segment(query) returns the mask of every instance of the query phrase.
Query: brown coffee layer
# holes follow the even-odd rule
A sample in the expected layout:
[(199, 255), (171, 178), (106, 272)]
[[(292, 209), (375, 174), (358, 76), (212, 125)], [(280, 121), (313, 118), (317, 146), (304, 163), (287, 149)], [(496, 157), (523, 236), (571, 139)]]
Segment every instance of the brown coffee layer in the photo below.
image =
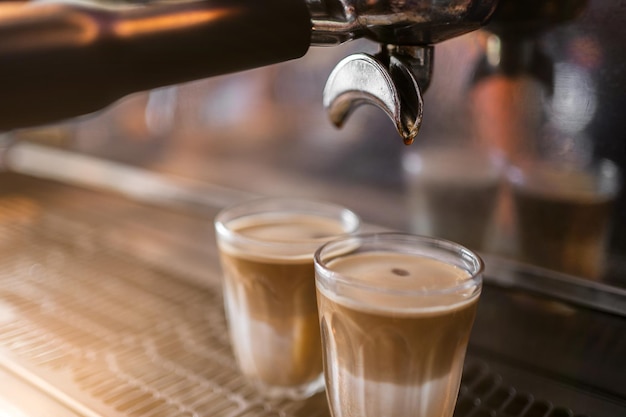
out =
[(458, 307), (453, 307), (448, 310), (400, 315), (369, 312), (340, 304), (318, 292), (319, 307), (322, 312), (322, 333), (329, 338), (336, 351), (333, 355), (334, 365), (347, 371), (355, 377), (401, 385), (421, 385), (448, 374), (462, 363), (476, 310), (477, 298)]
[[(292, 262), (284, 263), (269, 261), (252, 260), (222, 252), (221, 257), (227, 291), (237, 295), (230, 297), (231, 302), (240, 304), (232, 308), (246, 313), (252, 323), (250, 338), (254, 339), (261, 331), (255, 331), (254, 326), (260, 326), (271, 329), (276, 336), (270, 339), (257, 339), (248, 341), (254, 345), (249, 349), (257, 370), (251, 371), (266, 383), (276, 385), (296, 385), (303, 384), (318, 377), (322, 371), (321, 345), (315, 291), (313, 259), (297, 263)], [(285, 355), (285, 346), (289, 346), (289, 352)], [(278, 342), (281, 346), (271, 346)], [(230, 325), (237, 326), (238, 322)]]

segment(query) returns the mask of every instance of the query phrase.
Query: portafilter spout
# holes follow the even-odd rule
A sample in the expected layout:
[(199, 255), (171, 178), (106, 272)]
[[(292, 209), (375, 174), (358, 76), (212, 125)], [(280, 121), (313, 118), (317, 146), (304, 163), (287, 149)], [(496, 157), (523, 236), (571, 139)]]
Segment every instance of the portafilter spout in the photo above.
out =
[(433, 68), (433, 44), (461, 35), (479, 28), (486, 23), (496, 8), (497, 0), (444, 0), (435, 2), (431, 0), (309, 0), (310, 10), (326, 10), (321, 16), (332, 16), (334, 20), (325, 20), (313, 13), (313, 41), (319, 43), (338, 43), (363, 36), (381, 44), (381, 51), (375, 55), (361, 54), (351, 55), (340, 62), (330, 74), (324, 92), (324, 105), (333, 123), (340, 128), (355, 108), (365, 104), (374, 105), (382, 109), (394, 122), (406, 145), (412, 143), (420, 128), (423, 115), (423, 93), (428, 88)]
[(98, 110), (130, 93), (285, 61), (303, 56), (310, 45), (336, 45), (356, 38), (367, 38), (382, 45), (377, 55), (356, 54), (341, 61), (328, 80), (323, 99), (333, 122), (340, 126), (356, 106), (372, 103), (383, 109), (393, 120), (406, 143), (410, 143), (418, 132), (422, 117), (422, 93), (427, 87), (432, 69), (432, 45), (479, 28), (486, 23), (496, 7), (497, 0), (153, 0), (138, 2), (131, 0), (36, 0), (0, 3), (0, 131), (48, 123)]
[(365, 104), (372, 104), (383, 110), (394, 122), (397, 130), (407, 145), (412, 143), (419, 130), (423, 115), (423, 100), (421, 92), (426, 89), (430, 81), (430, 73), (432, 69), (433, 46), (408, 46), (402, 47), (388, 46), (374, 56), (362, 53), (349, 56), (340, 62), (330, 75), (325, 87), (323, 97), (324, 105), (331, 120), (337, 127), (341, 127), (349, 115), (359, 106)]

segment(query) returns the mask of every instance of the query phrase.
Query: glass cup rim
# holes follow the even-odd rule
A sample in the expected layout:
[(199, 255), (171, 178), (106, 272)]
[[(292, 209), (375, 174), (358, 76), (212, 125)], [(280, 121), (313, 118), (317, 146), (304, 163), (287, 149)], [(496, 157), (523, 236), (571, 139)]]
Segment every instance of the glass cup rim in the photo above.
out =
[[(323, 243), (328, 241), (329, 237), (323, 237), (293, 242), (272, 241), (254, 238), (240, 234), (228, 227), (228, 222), (245, 217), (265, 213), (269, 214), (276, 212), (295, 213), (319, 215), (329, 218), (335, 218), (341, 221), (342, 226), (349, 225), (341, 234), (330, 237), (330, 239), (355, 233), (361, 227), (361, 219), (355, 212), (348, 208), (335, 203), (307, 198), (287, 197), (260, 197), (231, 205), (220, 210), (215, 217), (214, 224), (219, 238), (230, 240), (235, 240), (239, 243), (265, 247), (277, 248), (284, 247), (310, 248), (314, 251)], [(268, 207), (274, 204), (278, 210), (262, 210), (263, 207)], [(333, 217), (331, 213), (337, 214)]]
[(586, 173), (593, 179), (598, 187), (594, 192), (598, 197), (611, 198), (616, 196), (621, 191), (623, 180), (622, 173), (616, 163), (608, 158), (595, 158), (585, 164), (575, 165), (566, 162), (552, 161), (546, 159), (525, 157), (511, 162), (505, 171), (504, 176), (508, 183), (517, 188), (525, 188), (533, 185), (536, 180), (542, 175), (553, 173), (573, 174), (577, 172)]
[[(339, 237), (327, 242), (318, 248), (314, 255), (314, 264), (316, 271), (322, 273), (316, 273), (316, 283), (324, 274), (324, 279), (330, 280), (334, 283), (362, 290), (375, 292), (381, 294), (404, 297), (411, 296), (426, 296), (454, 294), (464, 290), (482, 286), (483, 276), (485, 268), (484, 262), (480, 256), (475, 252), (462, 245), (452, 241), (440, 238), (400, 232), (374, 232), (372, 233), (362, 233)], [(356, 282), (352, 279), (330, 269), (322, 258), (323, 252), (335, 245), (355, 240), (372, 242), (395, 239), (399, 243), (411, 243), (415, 245), (421, 245), (435, 249), (445, 250), (459, 255), (459, 259), (470, 259), (474, 267), (474, 271), (468, 271), (469, 276), (457, 285), (441, 289), (434, 289), (396, 290), (373, 285), (368, 285), (361, 282)]]

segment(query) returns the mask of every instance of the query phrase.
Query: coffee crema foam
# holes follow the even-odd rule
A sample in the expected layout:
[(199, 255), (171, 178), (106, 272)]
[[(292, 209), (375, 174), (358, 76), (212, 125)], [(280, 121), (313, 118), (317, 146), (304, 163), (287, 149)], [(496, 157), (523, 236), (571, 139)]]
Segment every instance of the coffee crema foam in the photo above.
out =
[(344, 226), (339, 220), (308, 214), (296, 214), (266, 213), (265, 214), (251, 215), (231, 221), (226, 226), (239, 236), (244, 238), (243, 242), (232, 243), (219, 241), (220, 249), (239, 257), (244, 257), (248, 259), (277, 261), (284, 263), (308, 261), (312, 261), (314, 251), (326, 241), (345, 233)]
[(418, 417), (451, 417), (460, 382), (463, 360), (475, 314), (479, 290), (454, 290), (471, 278), (467, 271), (434, 259), (407, 254), (375, 252), (350, 255), (333, 260), (327, 267), (351, 283), (332, 293), (318, 280), (318, 297), (327, 379), (327, 391), (332, 408), (343, 412), (333, 417), (389, 417), (410, 415)]
[[(463, 269), (432, 258), (401, 253), (378, 252), (355, 254), (330, 261), (327, 266), (334, 272), (345, 277), (349, 284), (343, 286), (341, 295), (325, 295), (334, 301), (356, 310), (386, 315), (421, 315), (438, 314), (460, 307), (464, 304), (469, 303), (477, 296), (472, 286), (464, 290), (453, 290), (469, 280), (470, 274)], [(324, 288), (318, 288), (324, 294)], [(417, 296), (408, 296), (409, 293)]]

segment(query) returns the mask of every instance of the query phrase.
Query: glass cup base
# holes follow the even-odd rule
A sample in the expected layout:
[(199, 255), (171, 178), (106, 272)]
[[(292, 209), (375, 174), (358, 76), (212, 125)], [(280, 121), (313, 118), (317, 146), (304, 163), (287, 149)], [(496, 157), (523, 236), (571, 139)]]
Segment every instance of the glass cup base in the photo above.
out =
[(259, 393), (264, 397), (270, 399), (279, 399), (304, 400), (325, 390), (325, 384), (324, 375), (320, 374), (316, 379), (305, 384), (297, 386), (288, 386), (290, 387), (268, 385), (261, 381), (256, 380), (252, 382)]

